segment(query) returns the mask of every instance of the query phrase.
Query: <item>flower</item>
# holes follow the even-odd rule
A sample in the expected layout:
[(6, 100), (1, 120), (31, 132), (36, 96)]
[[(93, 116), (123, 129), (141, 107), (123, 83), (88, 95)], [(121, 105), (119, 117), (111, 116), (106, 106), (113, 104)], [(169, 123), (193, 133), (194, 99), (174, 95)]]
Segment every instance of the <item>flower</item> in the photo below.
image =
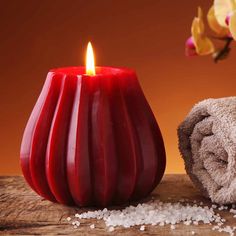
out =
[(192, 23), (191, 31), (192, 35), (186, 42), (186, 54), (187, 56), (200, 55), (208, 55), (213, 53), (215, 49), (214, 50), (214, 46), (212, 42), (205, 34), (204, 24), (203, 19), (203, 14), (201, 9), (199, 6), (198, 11), (198, 17), (195, 17)]
[[(236, 40), (236, 0), (214, 0), (213, 9), (214, 15), (219, 27), (217, 28), (226, 31), (227, 28), (228, 30), (228, 37), (233, 37), (234, 40)], [(217, 33), (218, 33), (210, 23), (209, 18), (208, 20), (209, 24), (212, 29)]]
[(217, 35), (218, 36), (223, 38), (224, 37), (228, 37), (230, 34), (228, 27), (223, 26), (219, 24), (215, 14), (215, 10), (214, 5), (209, 9), (207, 16), (208, 23), (210, 27)]

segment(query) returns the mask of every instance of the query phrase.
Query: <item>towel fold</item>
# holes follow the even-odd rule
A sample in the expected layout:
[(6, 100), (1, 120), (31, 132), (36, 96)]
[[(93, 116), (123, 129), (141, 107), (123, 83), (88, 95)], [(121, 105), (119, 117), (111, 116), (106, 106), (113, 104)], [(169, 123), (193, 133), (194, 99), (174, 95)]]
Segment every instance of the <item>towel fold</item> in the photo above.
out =
[(211, 99), (205, 100), (195, 105), (184, 121), (180, 125), (178, 129), (179, 144), (179, 148), (185, 163), (186, 171), (195, 185), (202, 191), (205, 196), (210, 198), (214, 203), (225, 204), (236, 203), (236, 97), (227, 97), (229, 98)]

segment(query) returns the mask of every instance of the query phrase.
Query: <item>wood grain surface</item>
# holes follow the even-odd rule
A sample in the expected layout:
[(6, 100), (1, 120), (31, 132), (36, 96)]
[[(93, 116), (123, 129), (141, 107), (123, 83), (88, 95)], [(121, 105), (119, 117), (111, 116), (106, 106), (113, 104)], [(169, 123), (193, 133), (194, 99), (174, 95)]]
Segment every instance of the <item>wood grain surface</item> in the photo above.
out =
[[(147, 226), (144, 231), (140, 231), (138, 226), (129, 229), (125, 229), (121, 227), (116, 228), (114, 232), (109, 232), (103, 221), (95, 220), (81, 220), (81, 226), (76, 229), (65, 219), (69, 216), (71, 216), (78, 212), (80, 213), (92, 209), (69, 207), (53, 203), (43, 199), (36, 194), (30, 189), (21, 176), (2, 176), (0, 179), (0, 234), (4, 235), (62, 235), (128, 235), (192, 235), (192, 230), (197, 234), (194, 235), (228, 235), (225, 233), (220, 233), (212, 230), (212, 225), (203, 224), (186, 226), (187, 225), (180, 224), (176, 225), (176, 230), (170, 230), (170, 225), (160, 226)], [(206, 205), (211, 205), (211, 202), (203, 197), (201, 195), (194, 187), (189, 179), (187, 175), (165, 175), (160, 185), (154, 191), (151, 196), (162, 201), (175, 202), (183, 198), (188, 199), (192, 201), (196, 200), (201, 201)], [(228, 211), (225, 210), (218, 213), (227, 220), (225, 225), (236, 226), (236, 218)], [(90, 229), (90, 224), (96, 224), (96, 229)], [(147, 201), (150, 199), (145, 199), (142, 201)]]

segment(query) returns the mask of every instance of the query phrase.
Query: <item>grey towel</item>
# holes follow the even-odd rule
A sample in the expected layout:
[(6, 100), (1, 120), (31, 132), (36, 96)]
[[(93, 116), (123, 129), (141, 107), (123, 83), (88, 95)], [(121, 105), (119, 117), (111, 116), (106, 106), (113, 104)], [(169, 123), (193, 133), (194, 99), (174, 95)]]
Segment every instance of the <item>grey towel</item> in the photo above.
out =
[(178, 129), (179, 144), (179, 148), (185, 163), (186, 172), (197, 187), (202, 191), (204, 195), (210, 198), (214, 203), (225, 204), (236, 203), (236, 97), (227, 97), (229, 98), (213, 99), (207, 99), (195, 105), (184, 121), (180, 125)]

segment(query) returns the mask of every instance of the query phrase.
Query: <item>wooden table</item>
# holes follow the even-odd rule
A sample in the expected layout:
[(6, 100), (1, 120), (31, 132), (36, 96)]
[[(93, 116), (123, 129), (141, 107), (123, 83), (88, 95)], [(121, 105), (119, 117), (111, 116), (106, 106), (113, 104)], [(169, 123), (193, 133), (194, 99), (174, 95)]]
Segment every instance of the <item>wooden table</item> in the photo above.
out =
[[(204, 224), (187, 226), (182, 224), (176, 225), (176, 230), (171, 230), (169, 224), (163, 227), (157, 226), (147, 226), (145, 231), (140, 231), (138, 226), (129, 229), (119, 228), (112, 232), (108, 232), (103, 221), (91, 220), (84, 220), (79, 228), (75, 229), (67, 222), (66, 218), (73, 215), (77, 212), (87, 211), (89, 209), (82, 209), (60, 205), (44, 200), (33, 192), (24, 181), (23, 177), (19, 176), (10, 177), (6, 176), (2, 176), (0, 179), (0, 235), (7, 235), (15, 234), (22, 235), (79, 235), (162, 235), (192, 235), (191, 232), (194, 231), (198, 235), (226, 235), (228, 234), (212, 231), (212, 226)], [(210, 205), (210, 201), (202, 197), (200, 193), (195, 189), (189, 179), (186, 175), (165, 175), (161, 183), (152, 194), (153, 197), (160, 199), (163, 201), (175, 202), (183, 198), (200, 201), (207, 205)], [(226, 225), (236, 226), (236, 219), (227, 211), (220, 211), (220, 213), (227, 221)], [(97, 227), (92, 230), (89, 226), (94, 223)]]

